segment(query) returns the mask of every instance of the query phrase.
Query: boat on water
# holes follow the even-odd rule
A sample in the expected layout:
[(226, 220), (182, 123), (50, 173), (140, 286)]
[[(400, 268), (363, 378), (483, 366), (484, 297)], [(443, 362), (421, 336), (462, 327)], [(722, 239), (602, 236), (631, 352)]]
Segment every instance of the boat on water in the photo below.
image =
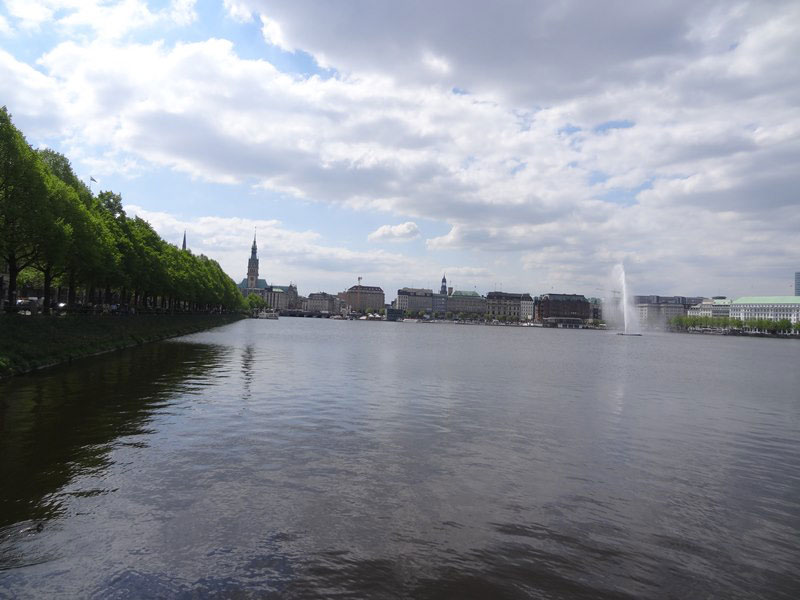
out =
[(272, 311), (263, 310), (258, 313), (257, 318), (262, 319), (268, 319), (277, 320), (279, 317), (278, 312)]

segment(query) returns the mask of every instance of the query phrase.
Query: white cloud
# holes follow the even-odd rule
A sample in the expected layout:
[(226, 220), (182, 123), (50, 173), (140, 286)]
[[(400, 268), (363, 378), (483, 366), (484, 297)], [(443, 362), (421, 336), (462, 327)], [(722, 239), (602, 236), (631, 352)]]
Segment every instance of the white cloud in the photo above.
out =
[[(230, 16), (244, 22), (258, 15), (265, 40), (284, 49), (306, 51), (340, 73), (329, 79), (283, 74), (267, 61), (241, 59), (233, 43), (222, 39), (172, 45), (121, 43), (128, 28), (192, 19), (193, 2), (178, 2), (157, 13), (136, 0), (109, 4), (94, 2), (66, 10), (66, 0), (9, 3), (9, 17), (30, 28), (56, 17), (62, 26), (87, 24), (96, 14), (112, 33), (59, 43), (33, 67), (0, 50), (0, 67), (11, 111), (37, 135), (58, 137), (80, 160), (102, 171), (146, 172), (153, 165), (175, 169), (200, 180), (255, 186), (310, 201), (385, 213), (396, 219), (427, 219), (449, 225), (449, 233), (426, 240), (429, 257), (448, 251), (466, 252), (493, 275), (502, 269), (532, 286), (572, 278), (583, 286), (619, 260), (630, 260), (632, 276), (665, 292), (703, 293), (705, 284), (731, 294), (750, 289), (727, 274), (768, 287), (799, 264), (797, 204), (800, 117), (796, 108), (800, 90), (795, 67), (800, 45), (798, 4), (675, 2), (614, 10), (593, 5), (541, 2), (487, 4), (373, 2), (366, 5), (244, 0), (224, 2)], [(309, 256), (343, 266), (366, 259), (362, 254), (316, 248)], [(402, 239), (387, 225), (369, 234), (369, 239)], [(631, 127), (611, 127), (610, 121), (627, 121)]]
[(420, 234), (418, 226), (413, 222), (409, 221), (404, 223), (396, 225), (384, 225), (380, 227), (368, 235), (368, 241), (409, 241), (418, 238)]
[(87, 28), (93, 31), (96, 37), (106, 39), (117, 39), (134, 30), (150, 27), (159, 23), (167, 23), (184, 26), (196, 21), (197, 15), (194, 9), (197, 0), (172, 0), (168, 6), (158, 11), (152, 11), (146, 0), (120, 0), (116, 1), (94, 0), (7, 0), (7, 9), (10, 16), (24, 29), (35, 30), (45, 23), (55, 23), (67, 31)]
[(5, 35), (12, 35), (13, 31), (8, 22), (6, 18), (2, 15), (0, 15), (0, 34)]
[(329, 291), (358, 274), (375, 281), (390, 280), (399, 272), (413, 273), (415, 268), (411, 260), (401, 255), (382, 251), (359, 252), (343, 247), (330, 246), (320, 243), (320, 235), (313, 231), (294, 231), (283, 227), (279, 221), (210, 216), (191, 218), (183, 218), (166, 212), (148, 210), (138, 205), (128, 204), (125, 209), (129, 216), (138, 216), (148, 221), (163, 238), (176, 244), (182, 241), (183, 232), (186, 231), (188, 247), (196, 254), (204, 254), (218, 261), (225, 271), (238, 281), (245, 276), (251, 241), (256, 230), (261, 276), (272, 282), (300, 281), (301, 291), (313, 291), (316, 286), (326, 286)]
[(28, 29), (37, 29), (44, 22), (52, 18), (53, 14), (53, 9), (48, 5), (51, 3), (46, 0), (6, 0), (6, 9), (9, 15), (18, 21), (21, 27)]
[(262, 34), (266, 42), (289, 52), (293, 52), (294, 48), (288, 45), (283, 35), (280, 24), (276, 21), (270, 19), (261, 14), (260, 18), (262, 26)]
[(445, 75), (449, 73), (451, 69), (447, 60), (430, 52), (426, 52), (423, 56), (422, 62), (430, 70), (439, 74)]
[(246, 1), (232, 0), (223, 0), (223, 5), (230, 17), (235, 21), (241, 23), (245, 23), (251, 21), (253, 18), (253, 12)]

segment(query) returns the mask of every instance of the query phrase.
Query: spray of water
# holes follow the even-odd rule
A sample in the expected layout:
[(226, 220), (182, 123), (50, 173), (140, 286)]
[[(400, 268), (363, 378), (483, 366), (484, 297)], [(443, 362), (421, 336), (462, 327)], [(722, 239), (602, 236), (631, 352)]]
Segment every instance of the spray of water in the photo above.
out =
[(632, 298), (629, 294), (626, 275), (623, 263), (619, 264), (614, 267), (613, 278), (621, 293), (620, 304), (620, 311), (624, 334), (640, 334), (640, 329), (638, 315), (635, 314), (632, 302)]
[(633, 303), (633, 299), (628, 290), (628, 280), (625, 274), (625, 265), (619, 264), (614, 267), (611, 276), (612, 296), (607, 303), (609, 309), (608, 313), (611, 320), (616, 322), (618, 327), (621, 326), (623, 333), (629, 334), (640, 334), (639, 320), (638, 316), (634, 310)]

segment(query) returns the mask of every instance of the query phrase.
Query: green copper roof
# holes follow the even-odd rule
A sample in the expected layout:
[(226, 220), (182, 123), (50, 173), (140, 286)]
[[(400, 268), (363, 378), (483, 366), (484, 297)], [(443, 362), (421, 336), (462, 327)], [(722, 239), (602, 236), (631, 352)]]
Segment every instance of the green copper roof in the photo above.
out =
[(452, 295), (455, 296), (479, 297), (480, 296), (477, 292), (473, 291), (463, 291), (455, 290)]
[(742, 297), (737, 299), (732, 302), (733, 305), (748, 304), (800, 304), (800, 296), (755, 296), (751, 297)]

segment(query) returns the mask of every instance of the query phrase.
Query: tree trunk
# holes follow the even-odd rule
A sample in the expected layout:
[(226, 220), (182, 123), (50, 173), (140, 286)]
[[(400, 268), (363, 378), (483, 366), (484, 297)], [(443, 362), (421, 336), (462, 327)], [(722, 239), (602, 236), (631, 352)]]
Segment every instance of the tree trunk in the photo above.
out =
[(67, 303), (70, 308), (74, 307), (76, 300), (76, 278), (74, 270), (70, 270), (68, 280), (68, 296)]
[(17, 293), (17, 278), (20, 270), (17, 265), (16, 258), (13, 256), (8, 258), (7, 262), (8, 266), (8, 272), (9, 276), (8, 281), (8, 303), (10, 307), (16, 307)]
[(42, 313), (49, 315), (50, 313), (51, 296), (52, 274), (52, 266), (48, 265), (43, 271), (44, 281), (44, 293), (43, 306)]

